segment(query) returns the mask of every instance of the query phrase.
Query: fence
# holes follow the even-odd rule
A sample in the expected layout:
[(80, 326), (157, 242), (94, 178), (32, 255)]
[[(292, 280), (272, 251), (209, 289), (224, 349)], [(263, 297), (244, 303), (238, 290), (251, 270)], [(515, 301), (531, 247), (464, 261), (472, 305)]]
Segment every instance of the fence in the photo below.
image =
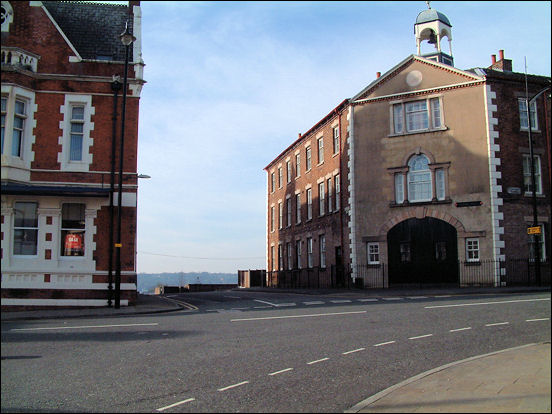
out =
[[(417, 268), (422, 270), (412, 274), (410, 279), (405, 284), (403, 276), (400, 283), (394, 282), (394, 277), (389, 275), (389, 268), (388, 264), (368, 265), (357, 265), (354, 269), (343, 266), (333, 266), (326, 268), (315, 267), (306, 269), (297, 269), (266, 272), (267, 287), (282, 288), (380, 288), (399, 287), (403, 285), (410, 287), (446, 286), (469, 287), (551, 286), (551, 266), (550, 261), (540, 263), (540, 282), (537, 278), (535, 262), (529, 259), (521, 259), (493, 260), (481, 260), (476, 262), (458, 261), (452, 268), (454, 275), (445, 275), (441, 278), (434, 274), (428, 275), (436, 267), (429, 263), (425, 266), (420, 262)], [(445, 281), (435, 283), (440, 279)], [(355, 279), (354, 284), (352, 279), (353, 275)]]

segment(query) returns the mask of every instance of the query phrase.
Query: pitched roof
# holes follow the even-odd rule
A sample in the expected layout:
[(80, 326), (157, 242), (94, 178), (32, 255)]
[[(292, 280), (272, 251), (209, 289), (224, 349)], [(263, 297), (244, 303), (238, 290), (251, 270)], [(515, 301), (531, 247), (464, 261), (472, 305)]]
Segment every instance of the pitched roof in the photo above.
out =
[[(125, 5), (99, 3), (56, 1), (43, 1), (44, 6), (83, 59), (98, 59), (124, 61), (125, 57), (125, 49), (118, 36), (124, 32), (127, 19), (131, 30), (133, 21), (129, 16), (129, 8)], [(130, 59), (132, 62), (132, 48), (130, 48)]]

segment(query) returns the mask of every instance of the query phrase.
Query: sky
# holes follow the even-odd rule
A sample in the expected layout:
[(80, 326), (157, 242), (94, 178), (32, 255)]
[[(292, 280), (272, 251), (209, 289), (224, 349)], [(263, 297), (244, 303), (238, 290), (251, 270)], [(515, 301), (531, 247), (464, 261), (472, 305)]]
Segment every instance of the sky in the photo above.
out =
[[(414, 25), (417, 15), (428, 8), (425, 1), (251, 2), (142, 1), (142, 43), (145, 84), (140, 98), (138, 172), (152, 177), (140, 180), (138, 198), (137, 273), (188, 272), (236, 273), (241, 269), (265, 269), (267, 174), (264, 168), (303, 133), (307, 131), (342, 101), (355, 95), (374, 80), (377, 72), (385, 73), (416, 51)], [(492, 55), (503, 49), (505, 58), (513, 60), (513, 71), (526, 73), (551, 76), (551, 2), (432, 1), (430, 7), (446, 15), (452, 25), (452, 52), (456, 68), (490, 67)]]

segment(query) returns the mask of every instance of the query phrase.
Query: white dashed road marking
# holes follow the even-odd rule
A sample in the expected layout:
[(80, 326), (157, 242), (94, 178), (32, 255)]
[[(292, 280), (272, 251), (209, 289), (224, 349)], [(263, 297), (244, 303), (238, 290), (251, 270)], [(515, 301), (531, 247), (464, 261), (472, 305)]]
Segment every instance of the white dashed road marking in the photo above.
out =
[(293, 370), (293, 368), (288, 368), (275, 372), (267, 374), (270, 376), (278, 375), (279, 374)]
[(193, 401), (195, 401), (195, 398), (189, 398), (187, 399), (173, 404), (160, 408), (159, 408), (155, 411), (159, 411), (160, 412), (173, 407), (187, 403)]
[(352, 351), (343, 352), (342, 355), (346, 355), (349, 354), (354, 353), (365, 350), (365, 348), (358, 348), (360, 349), (350, 350)]
[(387, 341), (389, 342), (385, 342), (373, 345), (375, 347), (383, 346), (386, 345), (395, 343), (395, 341)]
[(549, 318), (542, 318), (538, 319), (530, 319), (526, 320), (526, 322), (530, 322), (543, 321), (549, 320)]
[(251, 318), (231, 319), (230, 322), (252, 321), (261, 320), (285, 319), (292, 318), (318, 317), (325, 316), (345, 315), (367, 313), (367, 311), (355, 311), (353, 312), (337, 312), (333, 313), (315, 314), (297, 315), (281, 316), (269, 317)]
[(310, 301), (306, 302), (303, 302), (303, 304), (308, 305), (315, 305), (324, 304), (324, 302), (322, 301)]
[(443, 308), (452, 307), (474, 306), (481, 305), (492, 305), (496, 304), (515, 303), (522, 302), (545, 301), (550, 301), (550, 298), (541, 298), (539, 299), (528, 299), (514, 300), (506, 301), (484, 302), (470, 303), (460, 304), (444, 305), (426, 306), (425, 309)]
[(222, 388), (218, 389), (219, 392), (222, 392), (227, 390), (230, 389), (241, 386), (242, 385), (247, 384), (250, 382), (248, 381), (245, 381), (235, 384)]
[(470, 327), (465, 327), (463, 328), (453, 329), (448, 332), (456, 332), (461, 331), (473, 329)]
[(484, 326), (491, 327), (491, 326), (506, 325), (510, 323), (508, 322), (501, 322), (499, 323), (495, 323), (487, 324)]
[(363, 302), (374, 302), (379, 300), (375, 298), (368, 298), (366, 299), (358, 299), (358, 301)]
[(353, 301), (346, 299), (343, 300), (331, 300), (330, 302), (335, 304), (340, 303), (349, 303)]
[(408, 338), (409, 340), (413, 340), (429, 337), (433, 336), (433, 334), (428, 334), (424, 335), (418, 336)]
[(308, 362), (307, 365), (311, 365), (314, 364), (328, 360), (330, 359), (327, 357), (326, 357), (318, 360)]

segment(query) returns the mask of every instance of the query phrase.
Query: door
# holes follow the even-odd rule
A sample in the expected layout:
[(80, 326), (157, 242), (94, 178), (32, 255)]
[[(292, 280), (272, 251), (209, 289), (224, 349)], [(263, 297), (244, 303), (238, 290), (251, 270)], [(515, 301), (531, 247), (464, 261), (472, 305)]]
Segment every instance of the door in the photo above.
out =
[(457, 238), (456, 229), (448, 223), (438, 219), (427, 217), (423, 219), (410, 218), (394, 226), (388, 234), (389, 270), (389, 285), (416, 283), (433, 284), (454, 283), (458, 281), (457, 250)]

